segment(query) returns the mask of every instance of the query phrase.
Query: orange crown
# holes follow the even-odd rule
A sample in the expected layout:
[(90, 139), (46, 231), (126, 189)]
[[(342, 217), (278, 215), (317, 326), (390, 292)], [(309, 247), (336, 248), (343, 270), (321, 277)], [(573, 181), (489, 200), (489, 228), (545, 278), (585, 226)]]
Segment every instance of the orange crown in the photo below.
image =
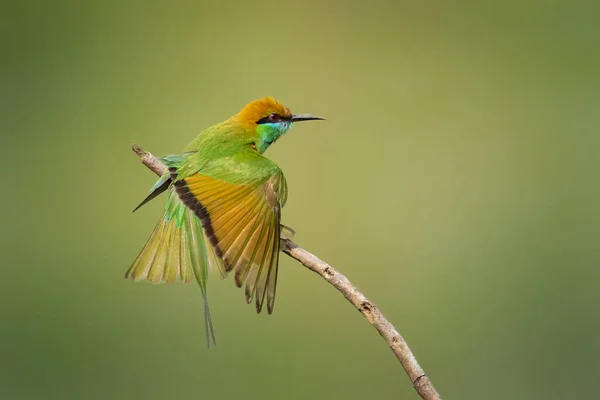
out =
[(245, 123), (254, 124), (259, 120), (267, 116), (272, 113), (275, 113), (284, 118), (291, 118), (292, 114), (290, 110), (272, 97), (265, 97), (253, 101), (246, 105), (235, 117), (237, 119)]

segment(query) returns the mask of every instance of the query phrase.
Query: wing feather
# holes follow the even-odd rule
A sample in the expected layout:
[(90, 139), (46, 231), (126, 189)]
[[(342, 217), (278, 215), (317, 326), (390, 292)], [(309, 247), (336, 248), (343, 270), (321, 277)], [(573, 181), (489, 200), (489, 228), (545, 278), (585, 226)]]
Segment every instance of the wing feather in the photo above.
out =
[(163, 270), (167, 258), (168, 244), (168, 237), (170, 230), (169, 228), (174, 224), (161, 224), (159, 232), (157, 239), (158, 244), (157, 246), (157, 250), (154, 256), (151, 264), (147, 273), (147, 280), (148, 280), (154, 283), (158, 283), (162, 281), (163, 274)]
[(262, 306), (266, 292), (266, 283), (268, 278), (269, 272), (273, 265), (274, 257), (277, 250), (275, 243), (275, 239), (277, 235), (277, 229), (270, 229), (267, 245), (264, 250), (264, 254), (263, 261), (260, 266), (254, 283), (256, 292), (256, 309), (259, 314), (262, 310)]
[(262, 243), (258, 249), (258, 253), (256, 259), (258, 262), (252, 265), (245, 267), (249, 269), (246, 279), (246, 283), (245, 292), (247, 302), (251, 303), (255, 294), (256, 284), (263, 266), (267, 258), (268, 248), (270, 244), (270, 238), (273, 228), (271, 224), (267, 222), (267, 231)]
[(235, 279), (236, 286), (241, 287), (248, 275), (249, 269), (254, 263), (256, 259), (260, 259), (261, 255), (258, 255), (260, 249), (264, 246), (263, 241), (264, 239), (266, 242), (266, 235), (268, 227), (267, 221), (261, 221), (259, 225), (252, 236), (248, 238), (248, 242), (244, 245), (244, 249), (238, 253), (238, 257), (235, 261), (234, 269), (236, 270)]
[(269, 313), (273, 310), (280, 245), (280, 200), (285, 198), (286, 192), (285, 181), (281, 173), (239, 184), (231, 183), (198, 173), (182, 179), (177, 179), (176, 170), (171, 168), (171, 175), (176, 192), (185, 205), (201, 220), (208, 242), (212, 245), (214, 260), (223, 264), (225, 272), (235, 269), (235, 284), (240, 287), (245, 284), (246, 299), (250, 303), (256, 296), (256, 310), (260, 313), (266, 296)]
[[(275, 240), (276, 249), (274, 253), (274, 259), (268, 273), (268, 277), (266, 285), (267, 287), (267, 309), (269, 314), (273, 313), (276, 290), (277, 283), (278, 267), (280, 252), (281, 240), (280, 242), (281, 234), (281, 228), (276, 231), (277, 234)], [(278, 204), (277, 209), (277, 219), (280, 220), (280, 207)]]

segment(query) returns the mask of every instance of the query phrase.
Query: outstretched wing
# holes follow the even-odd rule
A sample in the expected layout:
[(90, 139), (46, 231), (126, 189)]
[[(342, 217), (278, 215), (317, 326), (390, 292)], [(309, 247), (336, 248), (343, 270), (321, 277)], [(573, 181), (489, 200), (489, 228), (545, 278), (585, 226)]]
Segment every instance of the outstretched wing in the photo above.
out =
[(273, 310), (276, 289), (280, 244), (280, 207), (285, 202), (286, 190), (285, 180), (281, 171), (242, 183), (231, 183), (198, 173), (177, 180), (177, 168), (169, 168), (176, 192), (183, 203), (200, 218), (206, 235), (215, 251), (215, 255), (223, 260), (227, 271), (235, 270), (235, 281), (238, 288), (245, 284), (246, 299), (249, 304), (255, 297), (257, 312), (260, 313), (266, 295), (269, 315)]

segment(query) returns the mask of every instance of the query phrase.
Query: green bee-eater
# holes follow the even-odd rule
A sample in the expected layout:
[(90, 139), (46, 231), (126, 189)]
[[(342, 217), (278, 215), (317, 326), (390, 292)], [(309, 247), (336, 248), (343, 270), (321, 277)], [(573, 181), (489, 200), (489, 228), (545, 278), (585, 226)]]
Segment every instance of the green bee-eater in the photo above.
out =
[(263, 156), (266, 149), (290, 129), (294, 122), (323, 119), (309, 115), (293, 115), (289, 109), (269, 96), (249, 103), (236, 115), (201, 132), (188, 146), (183, 154), (164, 157), (160, 160), (168, 167), (168, 172), (158, 180), (147, 197), (135, 210), (167, 190), (167, 201), (164, 212), (144, 247), (127, 272), (125, 277), (137, 280), (147, 280), (154, 283), (195, 280), (200, 286), (205, 308), (206, 339), (210, 345), (209, 334), (215, 340), (207, 298), (206, 288), (209, 269), (218, 270), (224, 278), (230, 271), (235, 270), (235, 283), (240, 288), (244, 283), (247, 303), (256, 298), (256, 309), (260, 314), (266, 294), (268, 312), (272, 314), (275, 297), (281, 233), (284, 228), (280, 225), (281, 207), (286, 203), (287, 187), (283, 173), (275, 162)]

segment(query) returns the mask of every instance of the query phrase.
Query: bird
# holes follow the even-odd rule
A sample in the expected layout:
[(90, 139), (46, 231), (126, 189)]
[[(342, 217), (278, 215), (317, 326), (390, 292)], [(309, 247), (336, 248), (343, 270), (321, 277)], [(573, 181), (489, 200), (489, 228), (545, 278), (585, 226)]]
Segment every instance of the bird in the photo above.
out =
[(307, 114), (292, 114), (290, 109), (271, 97), (263, 97), (249, 103), (233, 116), (202, 131), (185, 149), (183, 153), (159, 158), (167, 167), (167, 171), (150, 190), (150, 194), (135, 208), (134, 212), (164, 192), (167, 198), (163, 213), (143, 248), (124, 276), (135, 281), (148, 281), (153, 283), (188, 282), (196, 281), (200, 288), (204, 306), (205, 335), (208, 347), (216, 342), (207, 294), (208, 270), (218, 271), (223, 279), (232, 271), (237, 288), (245, 285), (245, 296), (248, 304), (255, 300), (256, 312), (260, 313), (266, 298), (268, 314), (273, 312), (276, 291), (281, 237), (293, 235), (293, 230), (281, 224), (281, 209), (286, 203), (288, 192), (284, 174), (276, 163), (263, 155), (268, 148), (287, 132), (297, 122), (325, 119)]

